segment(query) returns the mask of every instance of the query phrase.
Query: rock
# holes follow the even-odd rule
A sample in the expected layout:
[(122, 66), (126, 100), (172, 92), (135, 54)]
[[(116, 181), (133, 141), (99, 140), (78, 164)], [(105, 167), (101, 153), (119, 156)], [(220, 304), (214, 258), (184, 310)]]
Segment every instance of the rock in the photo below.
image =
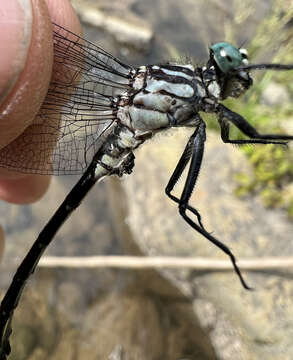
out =
[[(206, 272), (165, 270), (160, 272), (193, 303), (195, 319), (199, 319), (202, 328), (208, 331), (218, 359), (274, 359), (277, 352), (280, 359), (289, 359), (286, 354), (293, 354), (293, 347), (286, 328), (291, 325), (293, 304), (290, 294), (293, 289), (290, 275), (283, 272), (255, 273), (243, 273), (249, 285), (255, 288), (254, 292), (245, 291), (241, 286), (235, 272)], [(190, 203), (200, 211), (205, 226), (215, 236), (231, 248), (237, 258), (261, 257), (268, 256), (285, 256), (293, 252), (291, 237), (293, 227), (281, 211), (265, 209), (259, 200), (250, 198), (245, 200), (236, 198), (233, 193), (235, 185), (233, 178), (236, 172), (249, 168), (244, 155), (236, 148), (222, 143), (218, 135), (209, 132), (203, 167)], [(178, 214), (177, 206), (165, 196), (164, 189), (188, 138), (188, 133), (178, 129), (172, 136), (160, 136), (137, 152), (135, 170), (133, 174), (122, 181), (126, 213), (120, 212), (121, 221), (126, 216), (126, 223), (130, 228), (132, 237), (125, 237), (125, 244), (133, 240), (136, 245), (130, 244), (129, 248), (138, 247), (138, 252), (148, 255), (205, 256), (227, 258), (221, 251), (189, 227)], [(117, 221), (120, 235), (125, 234), (125, 222)], [(113, 208), (118, 212), (122, 209), (113, 202)], [(178, 187), (182, 188), (183, 178)], [(117, 200), (118, 192), (113, 194)]]
[[(82, 21), (96, 27), (101, 28), (114, 36), (117, 42), (124, 45), (133, 46), (139, 50), (146, 52), (149, 51), (153, 35), (152, 31), (144, 21), (127, 12), (120, 5), (116, 12), (113, 8), (111, 13), (107, 13), (106, 11), (102, 11), (96, 2), (82, 0), (71, 0), (72, 4)], [(121, 17), (121, 10), (124, 14), (124, 18)]]

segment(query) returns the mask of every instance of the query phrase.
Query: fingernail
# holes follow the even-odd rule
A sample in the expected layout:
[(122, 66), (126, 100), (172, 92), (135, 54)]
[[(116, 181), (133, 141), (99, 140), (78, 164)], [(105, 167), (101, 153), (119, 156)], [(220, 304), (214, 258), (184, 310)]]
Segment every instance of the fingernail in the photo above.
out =
[(25, 65), (31, 37), (32, 19), (32, 15), (31, 0), (7, 0), (1, 1), (0, 14), (0, 103), (2, 103), (9, 93), (15, 84)]

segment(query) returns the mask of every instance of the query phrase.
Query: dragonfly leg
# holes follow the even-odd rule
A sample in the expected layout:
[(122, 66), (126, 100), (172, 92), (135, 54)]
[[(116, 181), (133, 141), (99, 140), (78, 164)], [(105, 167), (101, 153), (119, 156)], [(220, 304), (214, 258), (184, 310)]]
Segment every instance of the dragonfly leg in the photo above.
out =
[(134, 156), (133, 152), (130, 152), (125, 160), (123, 167), (123, 173), (131, 174), (135, 164), (134, 162), (135, 158), (135, 154)]
[(135, 155), (131, 151), (126, 157), (121, 165), (117, 168), (112, 169), (111, 171), (111, 175), (117, 175), (120, 177), (121, 177), (125, 174), (131, 174), (135, 164), (134, 162), (135, 158)]
[(185, 184), (179, 202), (179, 213), (188, 224), (195, 230), (202, 234), (205, 238), (211, 242), (229, 256), (233, 265), (234, 269), (240, 280), (242, 285), (246, 289), (250, 289), (243, 278), (241, 272), (236, 263), (236, 258), (227, 246), (218, 240), (209, 233), (201, 226), (197, 224), (186, 214), (186, 210), (189, 209), (188, 203), (194, 188), (200, 169), (202, 161), (204, 149), (204, 143), (206, 138), (205, 129), (205, 125), (203, 120), (199, 125), (190, 139), (189, 144), (190, 142), (189, 152), (191, 152), (191, 160), (189, 169)]
[[(179, 198), (178, 198), (172, 194), (171, 193), (187, 165), (190, 159), (192, 154), (192, 150), (194, 141), (194, 137), (195, 137), (198, 130), (199, 129), (196, 129), (189, 139), (187, 144), (185, 148), (169, 181), (165, 189), (165, 192), (168, 197), (175, 202), (179, 204), (180, 202)], [(202, 229), (204, 229), (204, 227), (201, 220), (201, 216), (197, 210), (188, 204), (187, 205), (187, 209), (193, 213), (197, 218), (199, 224)]]
[[(221, 129), (221, 137), (224, 143), (241, 144), (255, 144), (259, 143), (264, 144), (274, 144), (287, 145), (286, 141), (293, 140), (293, 136), (288, 135), (276, 134), (259, 134), (256, 129), (252, 126), (239, 114), (232, 111), (220, 103), (218, 106), (218, 119)], [(229, 138), (229, 123), (227, 122), (231, 122), (233, 124), (246, 135), (251, 139), (241, 140), (243, 139), (235, 140)], [(286, 140), (284, 141), (275, 141), (277, 140)]]

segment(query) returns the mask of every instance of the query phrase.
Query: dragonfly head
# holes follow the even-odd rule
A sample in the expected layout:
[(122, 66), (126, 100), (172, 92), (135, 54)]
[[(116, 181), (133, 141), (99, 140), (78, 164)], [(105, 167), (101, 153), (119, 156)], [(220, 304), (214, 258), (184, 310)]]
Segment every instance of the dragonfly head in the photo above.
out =
[(247, 51), (241, 48), (237, 48), (226, 42), (220, 42), (210, 46), (210, 58), (208, 63), (208, 67), (213, 66), (215, 67), (218, 84), (220, 85), (221, 91), (220, 99), (224, 99), (228, 97), (234, 97), (236, 98), (240, 96), (252, 85), (253, 81), (248, 71), (246, 70), (239, 70), (237, 69), (248, 65)]

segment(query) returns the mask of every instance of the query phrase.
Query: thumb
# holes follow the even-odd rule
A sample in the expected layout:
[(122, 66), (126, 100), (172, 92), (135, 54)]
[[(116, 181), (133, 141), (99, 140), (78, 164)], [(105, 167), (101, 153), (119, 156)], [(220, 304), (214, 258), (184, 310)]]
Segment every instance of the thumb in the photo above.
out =
[[(44, 0), (10, 0), (1, 2), (0, 21), (0, 102), (0, 148), (4, 148), (20, 135), (31, 124), (45, 97), (50, 80), (53, 60), (52, 32), (50, 16)], [(27, 203), (37, 200), (45, 191), (49, 184), (49, 177), (18, 174), (0, 167), (0, 198), (7, 201), (17, 203)]]
[(32, 22), (32, 13), (30, 1), (24, 1), (21, 6), (20, 1), (13, 0), (1, 3), (1, 14), (0, 49), (1, 54), (0, 61), (0, 102), (3, 102), (15, 84), (24, 67), (30, 43)]

